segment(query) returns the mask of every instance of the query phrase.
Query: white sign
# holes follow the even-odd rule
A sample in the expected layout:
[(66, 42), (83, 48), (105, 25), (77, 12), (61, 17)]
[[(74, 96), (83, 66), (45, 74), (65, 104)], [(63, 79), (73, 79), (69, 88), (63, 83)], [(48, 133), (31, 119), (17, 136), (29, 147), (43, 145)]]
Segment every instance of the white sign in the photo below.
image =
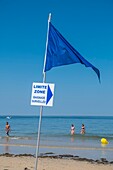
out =
[(54, 90), (54, 84), (42, 83), (38, 83), (34, 82), (32, 85), (32, 92), (31, 101), (31, 105), (40, 106), (53, 106), (53, 102)]

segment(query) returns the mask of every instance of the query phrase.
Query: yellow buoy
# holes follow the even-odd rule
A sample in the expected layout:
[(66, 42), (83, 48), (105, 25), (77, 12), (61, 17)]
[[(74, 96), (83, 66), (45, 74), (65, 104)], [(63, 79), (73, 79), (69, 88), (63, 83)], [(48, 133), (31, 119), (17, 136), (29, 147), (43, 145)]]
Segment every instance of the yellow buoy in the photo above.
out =
[(108, 143), (107, 139), (103, 138), (101, 140), (102, 145), (103, 144), (108, 144)]

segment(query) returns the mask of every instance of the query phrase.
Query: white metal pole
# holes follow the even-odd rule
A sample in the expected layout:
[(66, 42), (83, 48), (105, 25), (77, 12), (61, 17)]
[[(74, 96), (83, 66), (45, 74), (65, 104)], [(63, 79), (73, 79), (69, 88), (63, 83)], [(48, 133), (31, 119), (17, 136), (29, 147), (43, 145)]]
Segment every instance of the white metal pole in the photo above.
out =
[[(42, 117), (43, 107), (42, 105), (40, 108), (40, 115), (39, 120), (38, 133), (37, 140), (36, 153), (35, 167), (35, 169), (33, 170), (37, 170), (38, 162), (39, 151), (40, 139), (41, 123)], [(51, 19), (51, 12), (49, 15), (48, 24), (47, 37), (46, 44), (45, 57), (44, 62), (44, 66), (45, 67), (46, 58), (47, 50), (48, 42), (49, 28), (49, 23)], [(45, 81), (45, 75), (46, 77), (44, 70), (44, 69), (43, 67), (43, 84)]]
[(43, 75), (43, 84), (45, 82), (46, 76), (44, 71), (46, 62), (46, 58), (47, 52), (48, 43), (49, 29), (49, 24), (51, 20), (51, 13), (49, 14), (48, 23), (48, 28), (47, 32), (46, 45), (45, 53), (44, 62)]
[(41, 106), (40, 109), (40, 115), (39, 120), (38, 133), (37, 141), (36, 154), (35, 166), (35, 170), (37, 170), (38, 160), (38, 155), (39, 157), (38, 153), (39, 155), (39, 150), (40, 138), (41, 124), (42, 114), (43, 110), (43, 106)]

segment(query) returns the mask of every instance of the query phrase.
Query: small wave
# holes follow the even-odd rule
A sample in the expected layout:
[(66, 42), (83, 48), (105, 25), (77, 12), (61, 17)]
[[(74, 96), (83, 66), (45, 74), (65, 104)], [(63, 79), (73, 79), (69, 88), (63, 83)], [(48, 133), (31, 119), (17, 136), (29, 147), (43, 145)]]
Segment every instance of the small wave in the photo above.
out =
[(21, 139), (25, 140), (29, 140), (34, 138), (30, 137), (25, 136), (27, 137), (23, 136), (25, 137), (21, 136), (0, 136), (0, 139), (4, 139), (8, 138), (12, 140), (20, 140), (18, 139), (23, 140)]
[(72, 136), (69, 132), (69, 134), (60, 134), (56, 133), (58, 134), (45, 134), (47, 135), (43, 134), (42, 133), (42, 137), (44, 137), (51, 138), (49, 137), (54, 138), (70, 138), (71, 137), (79, 139), (89, 139), (98, 140), (99, 138), (99, 140), (104, 137), (108, 139), (109, 139), (113, 140), (113, 136), (111, 135), (110, 135), (102, 134), (104, 135), (100, 134), (102, 135), (98, 134), (100, 135), (87, 133), (83, 134), (77, 134), (77, 133)]
[(16, 139), (14, 140), (22, 139), (19, 137), (10, 137), (12, 139)]
[(21, 139), (25, 140), (29, 140), (33, 138), (31, 137), (25, 137), (19, 136), (15, 136), (13, 137), (9, 137), (14, 140), (18, 140), (20, 139), (23, 140)]

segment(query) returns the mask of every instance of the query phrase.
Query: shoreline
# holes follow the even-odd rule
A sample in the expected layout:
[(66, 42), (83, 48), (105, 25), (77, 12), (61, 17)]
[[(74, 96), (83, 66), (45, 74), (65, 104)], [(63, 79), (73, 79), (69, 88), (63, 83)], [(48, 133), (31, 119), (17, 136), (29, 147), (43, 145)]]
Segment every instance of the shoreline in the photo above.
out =
[[(51, 146), (44, 145), (40, 145), (39, 152), (40, 157), (46, 153), (52, 153), (52, 156), (65, 155), (71, 155), (75, 159), (74, 157), (78, 157), (82, 159), (90, 160), (91, 159), (93, 161), (99, 160), (103, 158), (104, 159), (106, 159), (106, 161), (111, 162), (113, 161), (113, 148), (105, 147), (89, 147), (67, 146), (59, 146), (55, 145)], [(36, 151), (36, 145), (28, 144), (13, 144), (9, 143), (7, 144), (0, 144), (0, 154), (2, 155), (6, 153), (8, 153), (10, 155), (20, 155), (24, 154), (29, 155), (35, 155)]]
[[(59, 149), (57, 148), (64, 149), (68, 149), (83, 150), (96, 150), (94, 149), (99, 150), (104, 150), (113, 151), (113, 148), (111, 147), (107, 148), (106, 146), (105, 148), (103, 144), (103, 147), (91, 147), (81, 146), (83, 147), (79, 146), (66, 146), (54, 145), (48, 146), (50, 145), (40, 145), (40, 148), (52, 148)], [(17, 147), (25, 147), (36, 148), (36, 145), (30, 144), (18, 144), (20, 143), (16, 144), (7, 144), (3, 143), (5, 144), (1, 143), (0, 142), (0, 146), (7, 146), (11, 147), (9, 146), (14, 147), (12, 146)]]

